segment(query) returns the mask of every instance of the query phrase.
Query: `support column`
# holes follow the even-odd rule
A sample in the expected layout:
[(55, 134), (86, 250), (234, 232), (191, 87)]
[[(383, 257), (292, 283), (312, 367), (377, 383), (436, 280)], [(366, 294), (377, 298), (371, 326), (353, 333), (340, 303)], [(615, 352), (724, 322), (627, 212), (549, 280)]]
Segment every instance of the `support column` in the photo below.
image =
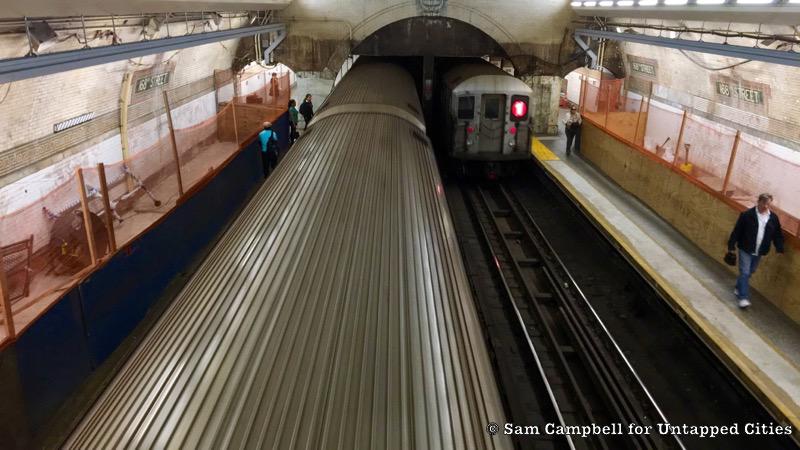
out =
[(531, 129), (532, 133), (554, 135), (558, 134), (559, 101), (563, 79), (557, 76), (533, 76), (531, 77), (523, 77), (522, 81), (529, 85), (533, 91), (529, 104), (529, 110), (531, 113)]

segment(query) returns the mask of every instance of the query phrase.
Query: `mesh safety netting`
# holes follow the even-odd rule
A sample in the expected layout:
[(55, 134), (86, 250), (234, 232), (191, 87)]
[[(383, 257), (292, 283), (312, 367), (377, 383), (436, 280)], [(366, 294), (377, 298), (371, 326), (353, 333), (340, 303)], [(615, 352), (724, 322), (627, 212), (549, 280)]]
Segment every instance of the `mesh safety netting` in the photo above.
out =
[[(216, 113), (189, 112), (190, 119), (198, 116), (202, 119), (186, 125), (185, 115), (175, 114), (180, 106), (171, 106), (175, 126), (174, 147), (162, 96), (154, 95), (150, 102), (151, 118), (130, 127), (127, 157), (103, 166), (110, 211), (106, 211), (99, 166), (81, 167), (96, 258), (111, 254), (114, 240), (118, 249), (134, 239), (175, 207), (181, 195), (209, 178), (240, 150), (240, 146), (260, 130), (264, 121), (275, 121), (286, 112), (290, 94), (289, 77), (287, 73), (267, 78), (262, 74), (254, 76), (252, 81), (265, 80), (248, 94), (220, 104)], [(93, 265), (81, 202), (80, 186), (76, 172), (72, 175), (60, 178), (60, 184), (37, 200), (0, 217), (0, 268), (6, 276), (14, 323), (17, 330), (34, 320)], [(0, 339), (8, 338), (5, 315), (0, 313)]]
[(759, 193), (768, 192), (774, 195), (773, 208), (780, 218), (785, 231), (796, 236), (800, 233), (800, 165), (792, 160), (792, 151), (777, 145), (740, 132), (737, 140), (737, 130), (634, 93), (623, 91), (623, 79), (587, 81), (583, 79), (581, 111), (586, 119), (636, 148), (662, 160), (679, 172), (705, 186), (713, 193), (745, 207), (751, 207)]

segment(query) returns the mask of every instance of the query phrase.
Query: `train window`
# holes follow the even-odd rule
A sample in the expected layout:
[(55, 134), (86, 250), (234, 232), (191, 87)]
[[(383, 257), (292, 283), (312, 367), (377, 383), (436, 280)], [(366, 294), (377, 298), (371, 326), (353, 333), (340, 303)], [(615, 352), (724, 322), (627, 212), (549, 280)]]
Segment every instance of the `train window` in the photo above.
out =
[(500, 102), (500, 98), (496, 97), (491, 98), (485, 98), (484, 109), (483, 114), (486, 119), (499, 119), (501, 112)]
[(474, 119), (475, 98), (474, 96), (463, 96), (458, 98), (458, 119)]

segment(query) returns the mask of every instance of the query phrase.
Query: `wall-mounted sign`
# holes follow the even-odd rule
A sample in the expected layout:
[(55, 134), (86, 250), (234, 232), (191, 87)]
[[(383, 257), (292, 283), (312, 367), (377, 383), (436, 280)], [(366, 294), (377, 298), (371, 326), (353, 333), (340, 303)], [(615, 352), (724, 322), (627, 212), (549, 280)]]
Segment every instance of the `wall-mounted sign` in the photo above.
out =
[(173, 77), (172, 75), (175, 69), (175, 62), (168, 62), (166, 63), (158, 64), (150, 68), (136, 71), (133, 76), (131, 88), (131, 105), (139, 103), (143, 101), (151, 99), (154, 93), (157, 93), (158, 88), (167, 89), (171, 84)]
[(138, 94), (147, 91), (151, 89), (165, 85), (169, 82), (170, 76), (170, 71), (161, 73), (150, 75), (140, 78), (136, 81), (135, 88), (134, 92)]
[(711, 75), (711, 81), (713, 85), (715, 99), (721, 103), (744, 110), (763, 113), (766, 109), (769, 97), (770, 91), (769, 85), (720, 75)]
[(728, 83), (717, 81), (716, 84), (717, 94), (728, 97), (736, 98), (743, 101), (755, 104), (763, 104), (764, 100), (764, 93), (760, 90), (748, 88), (737, 85), (732, 85)]
[(639, 76), (643, 76), (648, 79), (653, 80), (657, 79), (658, 63), (655, 59), (646, 58), (630, 55), (628, 55), (628, 60), (630, 72)]
[(654, 66), (646, 63), (636, 62), (631, 62), (630, 67), (631, 65), (631, 70), (637, 72), (645, 74), (652, 76), (656, 76), (656, 71)]

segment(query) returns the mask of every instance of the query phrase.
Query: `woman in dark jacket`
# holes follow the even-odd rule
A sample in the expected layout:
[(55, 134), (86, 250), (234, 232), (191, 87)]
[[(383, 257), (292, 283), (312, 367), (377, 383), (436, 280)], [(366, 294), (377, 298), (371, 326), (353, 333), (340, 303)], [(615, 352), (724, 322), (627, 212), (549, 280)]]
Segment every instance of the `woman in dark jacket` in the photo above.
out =
[(313, 107), (312, 98), (312, 94), (306, 94), (304, 99), (299, 108), (299, 112), (304, 118), (305, 123), (304, 130), (305, 130), (312, 119), (314, 114)]

